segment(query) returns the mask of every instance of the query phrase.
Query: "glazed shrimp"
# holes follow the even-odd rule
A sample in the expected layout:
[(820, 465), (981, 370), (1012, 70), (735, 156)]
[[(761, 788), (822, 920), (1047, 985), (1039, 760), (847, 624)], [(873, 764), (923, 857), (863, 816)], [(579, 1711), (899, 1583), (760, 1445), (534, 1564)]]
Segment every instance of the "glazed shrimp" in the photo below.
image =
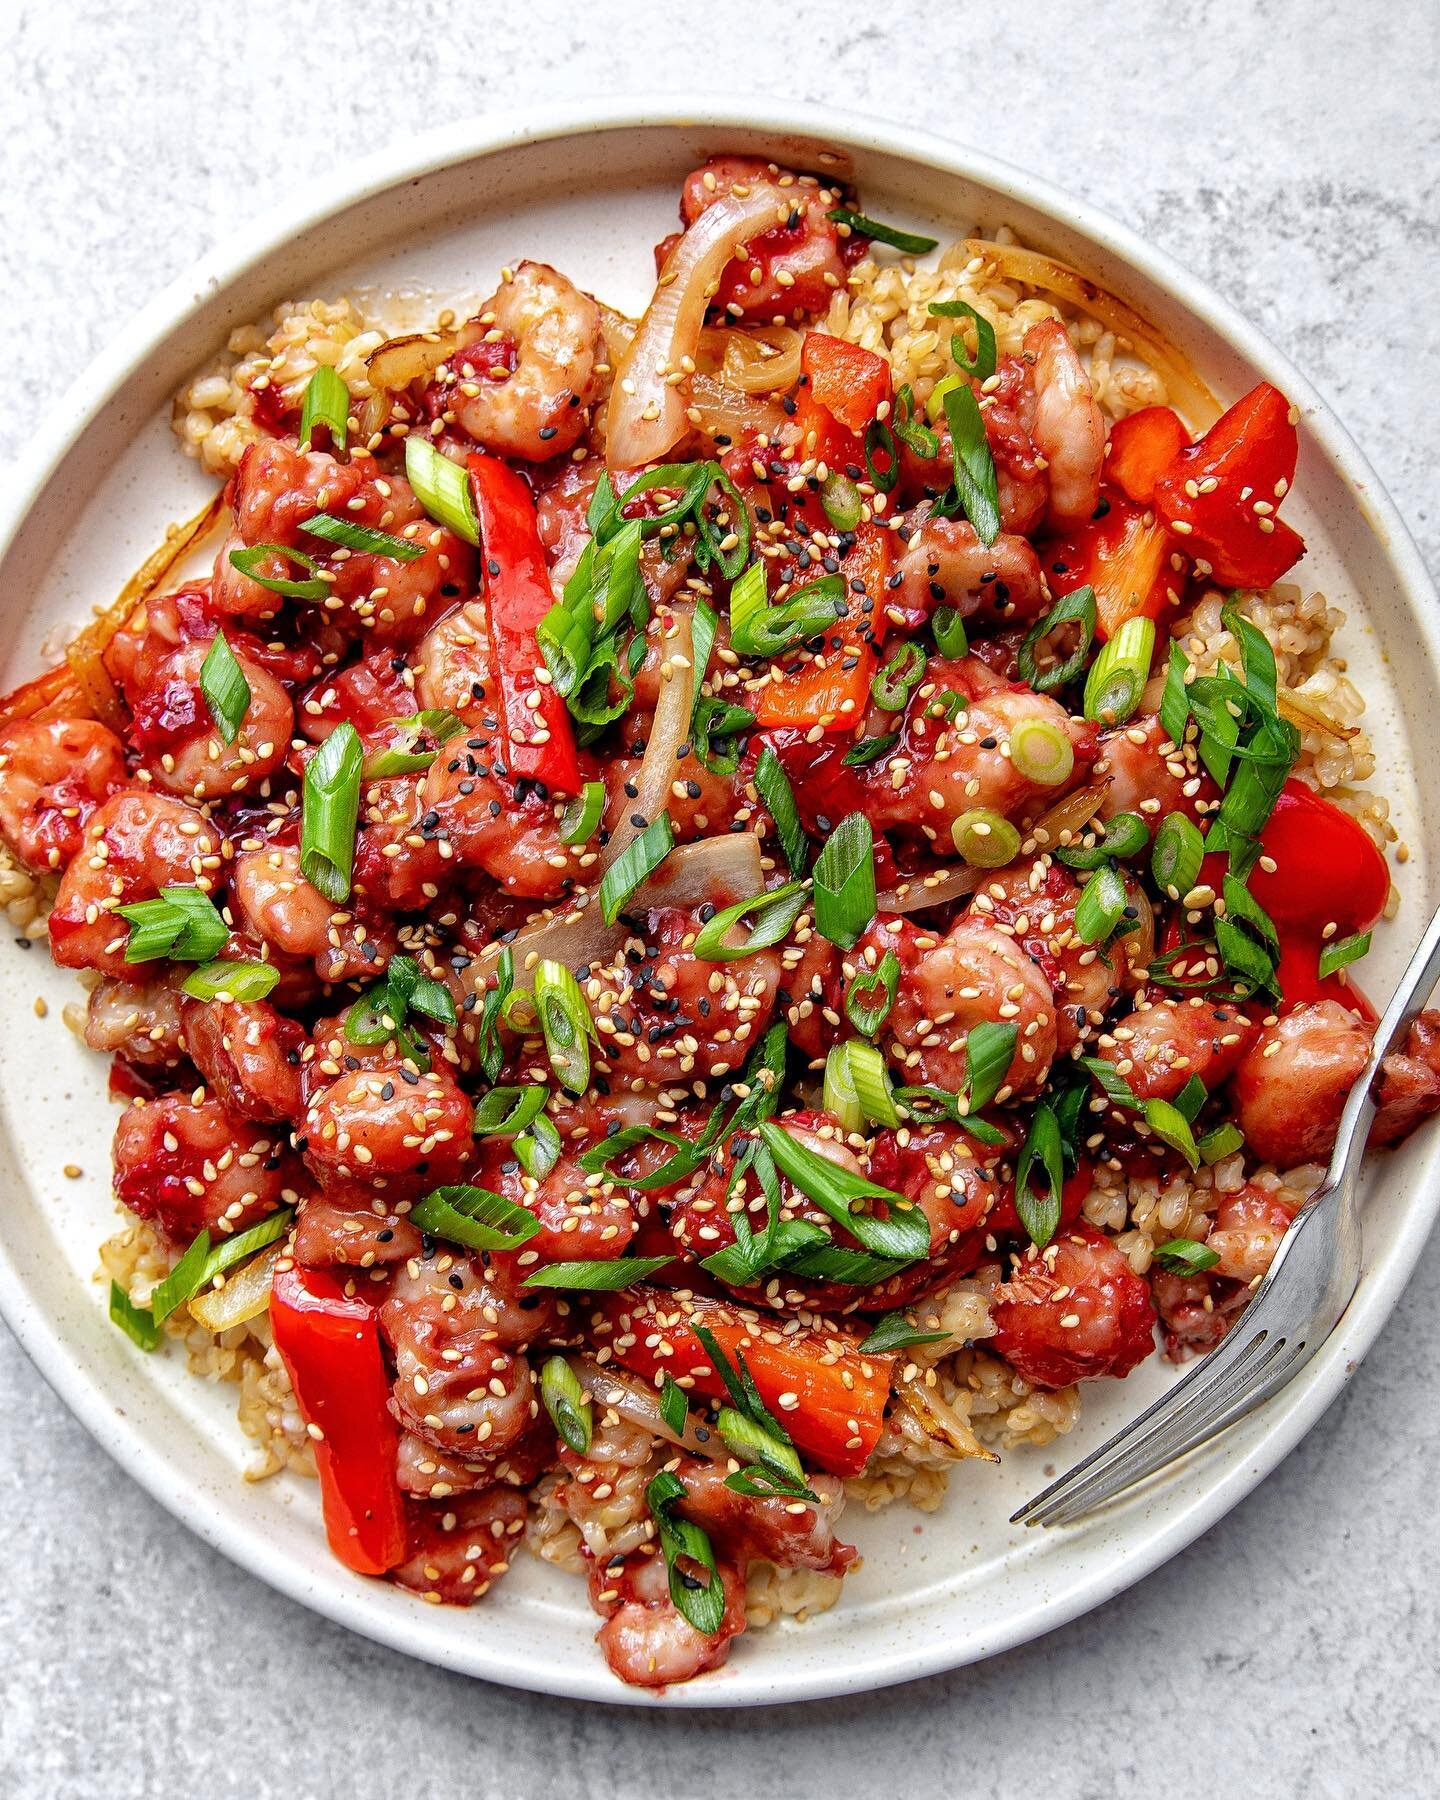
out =
[(438, 397), (445, 414), (477, 442), (498, 453), (539, 462), (570, 451), (588, 427), (589, 411), (603, 392), (604, 341), (598, 304), (547, 264), (524, 261), (480, 309), (477, 321), (488, 328), (483, 341), (453, 357), (449, 384), (439, 387)]
[(154, 788), (201, 802), (259, 787), (284, 765), (294, 725), (294, 711), (286, 691), (272, 675), (232, 647), (235, 662), (249, 687), (249, 700), (233, 741), (228, 744), (211, 714), (199, 682), (209, 649), (207, 644), (193, 641), (161, 660), (141, 692), (131, 696), (133, 731)]
[(86, 1011), (85, 1040), (90, 1049), (122, 1056), (127, 1062), (147, 1067), (172, 1067), (180, 1061), (185, 1051), (182, 1023), (182, 997), (176, 973), (167, 967), (166, 972), (135, 983), (104, 976), (91, 991)]
[(394, 1194), (418, 1192), (459, 1178), (469, 1149), (474, 1110), (442, 1061), (422, 1075), (408, 1062), (395, 1057), (367, 1068), (348, 1069), (310, 1100), (303, 1116), (304, 1154), (309, 1165), (324, 1186), (340, 1193), (356, 1187), (374, 1187)]
[(1201, 765), (1194, 747), (1176, 748), (1154, 714), (1137, 716), (1125, 725), (1099, 734), (1099, 757), (1090, 773), (1095, 781), (1105, 783), (1105, 792), (1098, 809), (1100, 818), (1107, 820), (1124, 811), (1140, 815), (1154, 831), (1159, 820), (1172, 812), (1183, 812), (1194, 818), (1216, 798), (1217, 789)]
[(1284, 1169), (1329, 1158), (1346, 1097), (1366, 1062), (1373, 1028), (1337, 1001), (1325, 1000), (1297, 1007), (1263, 1030), (1236, 1070), (1231, 1089), (1239, 1125), (1254, 1156)]
[(16, 858), (33, 872), (48, 873), (64, 867), (78, 852), (88, 823), (98, 807), (124, 786), (127, 779), (123, 748), (118, 738), (103, 725), (86, 718), (18, 721), (0, 733), (0, 834)]
[(246, 1003), (186, 999), (183, 1004), (184, 1047), (234, 1117), (266, 1121), (293, 1120), (301, 1110), (300, 1050), (307, 1041), (304, 1026), (282, 1014), (266, 1001)]
[(242, 852), (235, 862), (231, 886), (242, 923), (284, 957), (313, 960), (321, 980), (333, 982), (359, 977), (373, 978), (385, 973), (394, 939), (389, 930), (373, 929), (357, 918), (352, 909), (335, 907), (303, 877), (297, 845), (280, 845)]
[(1024, 338), (1024, 350), (1031, 360), (1030, 383), (1034, 397), (1032, 439), (1048, 465), (1049, 496), (1047, 518), (1058, 529), (1088, 522), (1099, 500), (1100, 477), (1106, 442), (1105, 423), (1094, 398), (1089, 378), (1063, 326), (1056, 320), (1044, 320), (1031, 327)]
[(1037, 552), (1025, 538), (1003, 531), (990, 546), (984, 546), (968, 520), (931, 517), (927, 506), (917, 510), (899, 566), (901, 580), (895, 597), (900, 605), (926, 614), (947, 605), (967, 618), (978, 614), (999, 624), (1029, 623), (1045, 610), (1045, 594)]
[(465, 1606), (485, 1596), (495, 1580), (507, 1571), (525, 1528), (526, 1508), (524, 1495), (517, 1488), (496, 1484), (475, 1493), (436, 1501), (410, 1500), (406, 1506), (406, 1559), (389, 1572), (389, 1580), (435, 1602)]
[(462, 605), (430, 629), (416, 652), (415, 694), (418, 707), (451, 711), (468, 724), (479, 726), (489, 720), (489, 730), (495, 730), (495, 702), (492, 697), (494, 677), (484, 602), (475, 599)]
[(717, 1558), (717, 1569), (723, 1585), (725, 1604), (721, 1624), (713, 1634), (702, 1633), (689, 1623), (670, 1600), (665, 1560), (647, 1546), (645, 1551), (592, 1563), (589, 1576), (591, 1605), (607, 1619), (595, 1636), (612, 1671), (628, 1684), (658, 1688), (685, 1681), (726, 1661), (731, 1639), (745, 1629), (744, 1579), (735, 1565)]
[(299, 1168), (285, 1147), (283, 1133), (233, 1120), (217, 1098), (169, 1094), (132, 1104), (119, 1121), (114, 1142), (114, 1184), (117, 1197), (136, 1215), (154, 1222), (175, 1241), (187, 1244), (202, 1229), (228, 1234), (243, 1231), (282, 1204), (296, 1201)]
[(1143, 1001), (1133, 1012), (1098, 1038), (1097, 1055), (1114, 1065), (1140, 1099), (1174, 1099), (1192, 1078), (1198, 1078), (1210, 1092), (1230, 1076), (1254, 1042), (1259, 1028), (1235, 1006), (1209, 1001), (1201, 997), (1163, 998), (1158, 996)]

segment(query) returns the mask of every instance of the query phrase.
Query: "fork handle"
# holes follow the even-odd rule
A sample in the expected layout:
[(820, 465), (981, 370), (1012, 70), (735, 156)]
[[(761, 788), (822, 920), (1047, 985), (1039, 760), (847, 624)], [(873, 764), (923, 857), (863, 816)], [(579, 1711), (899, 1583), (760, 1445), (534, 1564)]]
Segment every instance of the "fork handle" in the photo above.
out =
[(1329, 1193), (1344, 1182), (1363, 1154), (1378, 1105), (1376, 1091), (1382, 1060), (1396, 1048), (1420, 1007), (1440, 979), (1440, 910), (1436, 910), (1375, 1031), (1367, 1064), (1351, 1090), (1341, 1117), (1329, 1170), (1320, 1193)]

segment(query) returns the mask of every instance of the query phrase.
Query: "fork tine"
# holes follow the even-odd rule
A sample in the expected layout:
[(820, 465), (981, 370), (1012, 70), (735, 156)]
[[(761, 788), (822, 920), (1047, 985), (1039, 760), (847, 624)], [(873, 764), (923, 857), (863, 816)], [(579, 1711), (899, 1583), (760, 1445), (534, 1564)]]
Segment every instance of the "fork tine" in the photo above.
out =
[(1188, 1402), (1166, 1417), (1161, 1428), (1140, 1442), (1131, 1443), (1126, 1453), (1078, 1482), (1053, 1501), (1038, 1522), (1049, 1524), (1066, 1524), (1099, 1507), (1187, 1453), (1221, 1428), (1218, 1421), (1236, 1419), (1251, 1409), (1275, 1365), (1285, 1357), (1286, 1340), (1261, 1334), (1247, 1341), (1244, 1352), (1220, 1380), (1197, 1389)]

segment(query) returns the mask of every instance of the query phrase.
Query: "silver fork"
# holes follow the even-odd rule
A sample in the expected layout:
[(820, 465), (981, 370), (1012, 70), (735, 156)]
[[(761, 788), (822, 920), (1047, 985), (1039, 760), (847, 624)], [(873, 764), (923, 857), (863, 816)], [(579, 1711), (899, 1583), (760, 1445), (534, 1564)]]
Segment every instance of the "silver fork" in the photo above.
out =
[(1440, 914), (1436, 912), (1375, 1032), (1369, 1062), (1346, 1100), (1327, 1177), (1297, 1215), (1265, 1277), (1220, 1344), (1145, 1412), (1017, 1511), (1011, 1522), (1048, 1526), (1074, 1522), (1223, 1432), (1287, 1384), (1321, 1347), (1347, 1310), (1362, 1273), (1362, 1244), (1357, 1195), (1359, 1169), (1376, 1108), (1375, 1083), (1382, 1059), (1399, 1043), (1420, 1005), (1440, 978)]

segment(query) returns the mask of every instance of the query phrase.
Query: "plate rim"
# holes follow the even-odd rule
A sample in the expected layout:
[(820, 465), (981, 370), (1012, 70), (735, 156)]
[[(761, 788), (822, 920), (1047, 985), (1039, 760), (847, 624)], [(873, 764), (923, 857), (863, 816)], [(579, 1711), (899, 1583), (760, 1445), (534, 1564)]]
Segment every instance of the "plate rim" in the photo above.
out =
[[(80, 373), (49, 412), (0, 508), (0, 564), (70, 453), (156, 344), (178, 329), (220, 289), (260, 266), (293, 239), (356, 204), (454, 165), (566, 136), (653, 128), (791, 134), (912, 160), (962, 180), (978, 180), (1061, 221), (1154, 283), (1303, 406), (1308, 430), (1359, 495), (1371, 534), (1418, 622), (1439, 649), (1435, 584), (1401, 515), (1354, 439), (1313, 384), (1235, 307), (1171, 256), (1107, 213), (1048, 180), (958, 141), (860, 112), (838, 118), (822, 105), (763, 97), (744, 103), (710, 95), (640, 95), (481, 114), (401, 141), (342, 170), (338, 163), (224, 237), (145, 304)], [(172, 1479), (122, 1410), (114, 1409), (40, 1307), (30, 1303), (17, 1263), (0, 1235), (0, 1313), (46, 1382), (100, 1445), (146, 1492), (210, 1546), (287, 1597), (376, 1642), (426, 1661), (508, 1686), (615, 1705), (659, 1704), (690, 1709), (797, 1702), (877, 1689), (982, 1660), (1058, 1628), (1123, 1591), (1186, 1547), (1256, 1487), (1321, 1417), (1343, 1388), (1395, 1308), (1440, 1211), (1440, 1182), (1419, 1186), (1401, 1217), (1394, 1246), (1380, 1269), (1367, 1268), (1352, 1306), (1322, 1352), (1271, 1408), (1262, 1432), (1212, 1445), (1199, 1454), (1222, 1470), (1211, 1487), (1089, 1574), (954, 1648), (941, 1638), (847, 1658), (843, 1668), (767, 1670), (765, 1686), (721, 1679), (656, 1693), (621, 1687), (589, 1649), (577, 1666), (508, 1668), (476, 1637), (457, 1638), (453, 1655), (428, 1640), (421, 1607), (410, 1629), (403, 1615), (365, 1606), (365, 1589), (344, 1581), (318, 1582), (267, 1551), (263, 1539), (208, 1512), (199, 1486)]]

